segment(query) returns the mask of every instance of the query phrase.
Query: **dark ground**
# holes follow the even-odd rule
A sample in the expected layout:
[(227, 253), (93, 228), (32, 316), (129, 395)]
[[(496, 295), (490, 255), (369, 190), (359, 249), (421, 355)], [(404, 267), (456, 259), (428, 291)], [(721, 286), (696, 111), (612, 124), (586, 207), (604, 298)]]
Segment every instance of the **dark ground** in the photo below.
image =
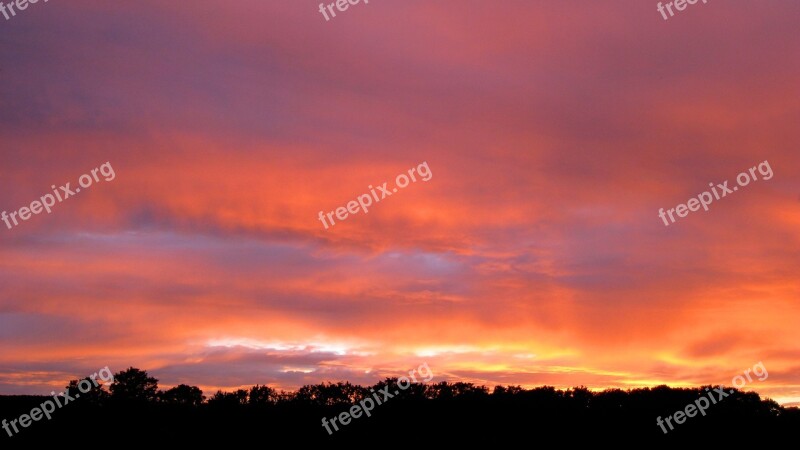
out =
[[(232, 393), (219, 393), (206, 401), (188, 391), (184, 397), (158, 392), (149, 398), (103, 392), (90, 393), (53, 412), (53, 419), (35, 422), (12, 437), (0, 429), (0, 448), (28, 448), (42, 444), (116, 446), (125, 443), (140, 445), (254, 445), (267, 448), (302, 443), (322, 444), (336, 448), (346, 445), (368, 446), (411, 445), (415, 448), (472, 444), (504, 447), (514, 445), (542, 447), (560, 444), (611, 443), (623, 447), (663, 448), (687, 444), (717, 447), (724, 445), (779, 445), (783, 442), (795, 448), (800, 428), (800, 411), (796, 408), (782, 408), (774, 402), (760, 399), (756, 393), (737, 392), (709, 407), (704, 418), (698, 414), (665, 435), (656, 422), (656, 418), (669, 416), (707, 393), (703, 387), (690, 389), (653, 388), (595, 393), (579, 388), (561, 391), (547, 386), (530, 390), (498, 387), (491, 391), (467, 383), (415, 385), (372, 410), (370, 418), (363, 415), (329, 436), (322, 424), (322, 417), (330, 419), (370, 393), (367, 388), (342, 383), (310, 386), (293, 393), (278, 392), (266, 387)], [(13, 420), (52, 397), (0, 396), (0, 419)], [(387, 385), (396, 387), (394, 379), (374, 385), (376, 391)]]

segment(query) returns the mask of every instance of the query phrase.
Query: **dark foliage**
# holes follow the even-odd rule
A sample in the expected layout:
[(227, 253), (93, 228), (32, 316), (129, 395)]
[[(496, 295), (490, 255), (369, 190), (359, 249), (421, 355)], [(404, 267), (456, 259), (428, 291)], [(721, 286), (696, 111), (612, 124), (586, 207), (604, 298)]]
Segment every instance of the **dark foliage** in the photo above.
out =
[[(233, 392), (218, 392), (206, 401), (200, 389), (186, 384), (159, 392), (158, 381), (140, 369), (131, 368), (117, 374), (108, 392), (103, 387), (95, 388), (81, 398), (55, 411), (52, 420), (40, 420), (11, 438), (0, 429), (0, 446), (7, 448), (28, 448), (34, 444), (80, 444), (113, 445), (121, 440), (130, 444), (230, 445), (247, 443), (265, 446), (316, 443), (336, 448), (355, 445), (382, 447), (385, 443), (414, 445), (425, 448), (436, 445), (485, 445), (494, 447), (524, 444), (531, 446), (612, 443), (618, 447), (663, 447), (684, 444), (718, 446), (733, 443), (740, 445), (750, 441), (758, 445), (791, 442), (800, 430), (800, 411), (796, 408), (784, 408), (770, 400), (763, 400), (755, 393), (726, 388), (731, 395), (708, 408), (705, 416), (694, 416), (665, 435), (655, 419), (672, 415), (709, 393), (710, 386), (676, 389), (663, 386), (624, 391), (617, 388), (595, 393), (583, 387), (561, 390), (546, 386), (530, 389), (513, 386), (497, 386), (492, 390), (466, 382), (417, 384), (401, 389), (396, 378), (387, 379), (367, 388), (342, 382), (308, 385), (289, 393), (258, 385)], [(400, 393), (372, 410), (370, 418), (363, 415), (330, 436), (321, 425), (322, 418), (332, 419), (359, 402), (386, 390)], [(52, 397), (26, 396), (0, 396), (0, 418), (14, 420)], [(69, 383), (71, 393), (78, 386), (79, 379)]]

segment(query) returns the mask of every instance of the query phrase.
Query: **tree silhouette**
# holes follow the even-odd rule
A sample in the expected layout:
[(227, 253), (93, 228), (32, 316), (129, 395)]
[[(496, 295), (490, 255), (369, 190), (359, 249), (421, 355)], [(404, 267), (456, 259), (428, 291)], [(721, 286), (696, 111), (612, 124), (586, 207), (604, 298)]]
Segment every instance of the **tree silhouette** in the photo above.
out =
[(252, 387), (249, 393), (248, 403), (252, 405), (271, 405), (277, 403), (280, 397), (277, 391), (267, 386), (261, 386), (257, 385)]
[(120, 372), (116, 374), (110, 388), (112, 398), (116, 400), (126, 401), (147, 402), (157, 400), (158, 380), (149, 376), (147, 372), (136, 368), (130, 367), (129, 369)]
[(182, 384), (165, 391), (159, 393), (159, 397), (162, 402), (169, 404), (191, 406), (199, 406), (204, 402), (205, 398), (202, 392), (198, 387)]
[(307, 385), (300, 388), (294, 395), (294, 400), (298, 402), (322, 406), (328, 406), (350, 404), (357, 402), (369, 395), (369, 391), (364, 387), (353, 385), (348, 382), (339, 382), (337, 383), (325, 383), (314, 385)]
[(234, 407), (248, 404), (248, 390), (240, 389), (234, 392), (228, 392), (218, 391), (209, 400), (209, 404), (215, 406)]
[[(490, 394), (486, 387), (467, 382), (412, 383), (402, 388), (397, 378), (388, 378), (366, 387), (343, 382), (306, 385), (294, 392), (277, 391), (272, 387), (260, 385), (228, 392), (219, 391), (206, 401), (199, 387), (183, 384), (158, 392), (158, 381), (143, 371), (132, 367), (115, 375), (110, 394), (87, 378), (69, 381), (68, 389), (78, 406), (55, 410), (56, 419), (35, 426), (46, 439), (68, 435), (90, 423), (93, 427), (87, 436), (108, 442), (121, 436), (139, 436), (153, 442), (176, 442), (200, 445), (216, 440), (237, 443), (256, 434), (299, 437), (305, 442), (327, 445), (339, 439), (392, 437), (392, 443), (432, 436), (436, 442), (472, 444), (488, 437), (494, 442), (520, 441), (530, 437), (531, 433), (573, 441), (579, 435), (596, 442), (624, 441), (649, 444), (660, 449), (662, 443), (697, 442), (699, 438), (727, 436), (737, 443), (743, 432), (748, 436), (794, 438), (800, 426), (800, 409), (782, 406), (755, 393), (726, 387), (721, 395), (716, 392), (720, 387), (671, 388), (666, 386), (594, 392), (582, 386), (564, 390), (548, 386), (526, 389), (519, 386), (496, 386)], [(0, 418), (25, 413), (48, 401), (50, 397), (0, 396)], [(679, 422), (677, 413), (697, 404), (699, 398), (707, 405), (707, 411)], [(319, 421), (324, 416), (333, 425), (332, 418), (339, 417), (338, 428), (332, 437)], [(352, 416), (350, 425), (345, 425), (342, 414), (361, 414), (360, 419)], [(7, 435), (0, 431), (0, 444)]]
[(492, 395), (498, 397), (511, 397), (520, 394), (525, 390), (521, 386), (517, 385), (515, 386), (495, 386)]
[(83, 404), (93, 404), (98, 405), (103, 403), (108, 399), (109, 395), (98, 382), (97, 387), (91, 378), (87, 377), (79, 380), (71, 380), (68, 385), (67, 388), (70, 395), (75, 396), (76, 394), (80, 396), (80, 402)]
[(590, 403), (593, 399), (593, 393), (584, 386), (580, 386), (567, 391), (566, 396), (572, 400), (572, 405), (580, 409), (586, 409), (590, 407)]

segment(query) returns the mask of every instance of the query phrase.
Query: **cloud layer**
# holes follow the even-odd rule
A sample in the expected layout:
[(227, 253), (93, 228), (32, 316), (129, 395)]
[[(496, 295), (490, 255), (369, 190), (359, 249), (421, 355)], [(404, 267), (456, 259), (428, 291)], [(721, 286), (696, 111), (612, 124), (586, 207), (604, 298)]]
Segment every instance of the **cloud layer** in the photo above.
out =
[[(716, 2), (690, 8), (665, 22), (650, 2), (377, 2), (353, 8), (326, 23), (315, 3), (244, 0), (222, 7), (218, 1), (41, 3), (0, 24), (0, 134), (0, 209), (11, 212), (108, 161), (118, 174), (10, 230), (0, 223), (0, 393), (44, 393), (107, 365), (116, 371), (132, 365), (150, 370), (166, 386), (190, 382), (207, 390), (265, 383), (288, 389), (323, 380), (376, 381), (428, 362), (438, 379), (469, 379), (480, 383), (604, 387), (723, 383), (762, 360), (770, 379), (751, 387), (782, 402), (800, 401), (798, 280), (800, 236), (799, 37), (796, 31), (800, 3)], [(316, 218), (425, 160), (434, 174), (326, 231)], [(767, 159), (775, 173), (666, 228), (657, 215)]]

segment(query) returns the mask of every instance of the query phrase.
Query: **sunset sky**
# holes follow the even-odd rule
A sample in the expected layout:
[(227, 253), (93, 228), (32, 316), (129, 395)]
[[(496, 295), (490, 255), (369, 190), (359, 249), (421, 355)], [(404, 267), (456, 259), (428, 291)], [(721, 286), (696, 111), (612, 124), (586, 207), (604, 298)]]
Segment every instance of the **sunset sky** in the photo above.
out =
[[(761, 360), (770, 376), (745, 386), (787, 405), (800, 401), (800, 1), (702, 1), (665, 21), (652, 1), (539, 1), (373, 0), (353, 6), (328, 22), (309, 0), (172, 1), (55, 0), (35, 3), (8, 20), (0, 16), (0, 211), (13, 212), (109, 161), (116, 175), (9, 229), (0, 221), (0, 394), (44, 394), (108, 365), (114, 372), (133, 366), (148, 370), (165, 388), (183, 383), (201, 386), (207, 395), (259, 383), (287, 389), (324, 381), (372, 383), (427, 363), (438, 380), (464, 380), (489, 385), (620, 387), (725, 384)], [(424, 161), (433, 174), (326, 230), (317, 218), (320, 211), (330, 212)], [(680, 203), (767, 160), (775, 173), (667, 226), (657, 214)]]

